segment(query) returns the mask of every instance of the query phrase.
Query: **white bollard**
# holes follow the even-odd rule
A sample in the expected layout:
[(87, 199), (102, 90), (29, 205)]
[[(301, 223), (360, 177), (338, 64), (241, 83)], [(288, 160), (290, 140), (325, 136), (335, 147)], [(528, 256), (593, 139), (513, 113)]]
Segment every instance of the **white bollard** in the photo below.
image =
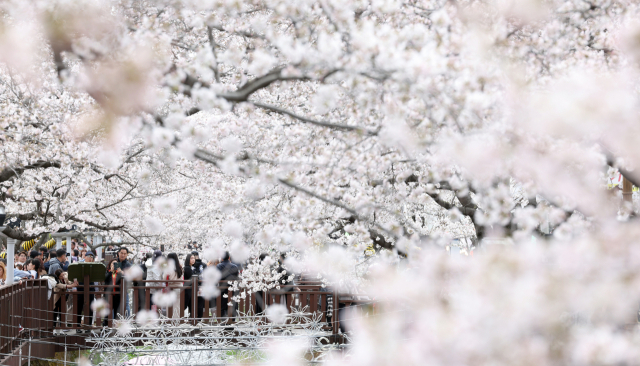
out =
[(15, 244), (17, 243), (17, 239), (7, 238), (7, 265), (7, 275), (6, 284), (10, 285), (13, 284), (14, 274), (14, 262)]
[[(99, 247), (96, 249), (96, 253), (97, 259), (96, 261), (100, 261), (104, 258), (102, 257), (103, 247)], [(102, 243), (102, 236), (100, 235), (96, 235), (95, 237), (95, 241), (94, 245), (101, 245)]]

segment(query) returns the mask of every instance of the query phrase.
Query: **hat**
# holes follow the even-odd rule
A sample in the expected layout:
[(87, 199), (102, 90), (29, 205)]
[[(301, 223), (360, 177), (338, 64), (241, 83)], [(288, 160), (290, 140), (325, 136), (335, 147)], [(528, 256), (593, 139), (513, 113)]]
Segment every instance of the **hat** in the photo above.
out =
[(85, 256), (90, 256), (95, 257), (93, 253), (94, 252), (88, 251), (85, 253)]
[(153, 252), (153, 256), (152, 261), (154, 261), (159, 257), (163, 255), (161, 250), (156, 250)]

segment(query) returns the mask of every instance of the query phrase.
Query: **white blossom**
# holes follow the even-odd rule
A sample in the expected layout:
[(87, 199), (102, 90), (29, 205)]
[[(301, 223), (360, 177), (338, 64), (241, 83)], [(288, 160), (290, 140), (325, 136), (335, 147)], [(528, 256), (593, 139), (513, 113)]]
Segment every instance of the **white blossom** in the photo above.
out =
[(172, 291), (165, 292), (159, 291), (152, 295), (152, 300), (154, 304), (158, 305), (160, 307), (170, 307), (175, 305), (178, 301), (178, 297), (176, 293)]
[(136, 323), (141, 327), (150, 327), (155, 325), (158, 319), (158, 315), (156, 311), (144, 310), (140, 310), (136, 315)]
[(288, 313), (286, 306), (281, 304), (273, 304), (268, 306), (265, 313), (268, 318), (270, 322), (277, 324), (284, 324)]
[(142, 280), (143, 274), (143, 269), (139, 265), (135, 264), (134, 265), (124, 270), (125, 279), (130, 282)]
[(99, 317), (104, 318), (108, 316), (111, 312), (108, 302), (103, 299), (105, 298), (98, 298), (100, 299), (95, 299), (91, 304), (91, 310), (96, 313)]

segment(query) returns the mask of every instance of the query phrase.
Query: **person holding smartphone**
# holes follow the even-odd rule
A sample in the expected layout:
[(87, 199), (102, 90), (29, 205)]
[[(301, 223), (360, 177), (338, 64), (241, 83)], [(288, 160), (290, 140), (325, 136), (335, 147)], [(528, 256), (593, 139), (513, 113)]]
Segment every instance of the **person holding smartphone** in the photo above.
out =
[[(132, 266), (132, 262), (127, 259), (130, 250), (123, 246), (118, 249), (117, 254), (117, 262), (115, 267), (116, 273), (120, 275), (120, 276), (124, 276), (124, 271), (125, 271)], [(124, 299), (126, 307), (126, 314), (131, 314), (130, 305), (128, 299), (128, 293), (125, 293)]]
[[(121, 284), (123, 276), (122, 271), (116, 259), (112, 259), (109, 263), (107, 268), (107, 272), (105, 278), (105, 285), (114, 287), (107, 288), (107, 292), (109, 292), (112, 297), (112, 315), (113, 319), (117, 319), (117, 315), (120, 314), (120, 307), (121, 295), (119, 294), (117, 289)], [(106, 326), (107, 323), (106, 318), (103, 322), (103, 326)]]
[(61, 269), (63, 268), (57, 268), (52, 276), (56, 279), (56, 284), (53, 290), (54, 292), (54, 327), (58, 326), (57, 325), (57, 321), (58, 317), (62, 323), (62, 314), (67, 312), (68, 309), (63, 309), (61, 305), (61, 300), (62, 296), (67, 296), (66, 291), (75, 287), (79, 285), (76, 278), (71, 284), (68, 280), (68, 274)]

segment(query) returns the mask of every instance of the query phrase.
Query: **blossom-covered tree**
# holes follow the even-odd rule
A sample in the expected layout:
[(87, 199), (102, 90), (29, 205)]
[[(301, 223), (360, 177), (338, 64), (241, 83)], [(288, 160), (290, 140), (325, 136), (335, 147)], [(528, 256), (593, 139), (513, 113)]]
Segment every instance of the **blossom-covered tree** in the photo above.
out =
[[(1, 172), (2, 198), (9, 209), (32, 221), (24, 238), (77, 222), (103, 230), (114, 229), (181, 247), (188, 240), (209, 241), (208, 255), (215, 257), (225, 248), (238, 260), (269, 253), (268, 268), (282, 252), (291, 254), (286, 267), (320, 273), (336, 286), (353, 277), (379, 302), (376, 315), (365, 319), (352, 314), (353, 344), (351, 358), (336, 358), (336, 364), (410, 364), (449, 363), (624, 364), (637, 360), (635, 335), (620, 330), (634, 318), (638, 302), (637, 230), (633, 208), (606, 187), (606, 177), (618, 170), (637, 186), (640, 182), (635, 168), (639, 27), (637, 3), (624, 0), (482, 0), (224, 1), (218, 0), (100, 1), (66, 1), (4, 2), (0, 48), (19, 52), (0, 52), (5, 70), (2, 111), (4, 168)], [(468, 238), (485, 252), (463, 261), (448, 258), (442, 249), (454, 238)], [(274, 286), (283, 278), (255, 261), (242, 279), (244, 286)], [(515, 244), (497, 250), (492, 242)]]

